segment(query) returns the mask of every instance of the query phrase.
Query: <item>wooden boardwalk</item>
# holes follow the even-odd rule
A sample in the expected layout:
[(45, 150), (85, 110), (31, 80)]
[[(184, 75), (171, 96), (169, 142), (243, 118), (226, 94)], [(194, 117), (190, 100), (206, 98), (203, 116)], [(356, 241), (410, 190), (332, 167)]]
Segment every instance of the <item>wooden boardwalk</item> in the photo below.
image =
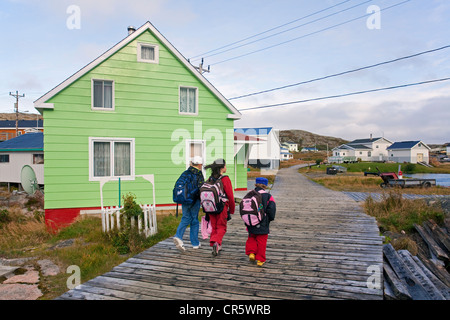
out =
[[(238, 213), (229, 222), (222, 249), (218, 257), (213, 257), (207, 240), (201, 240), (202, 246), (198, 251), (190, 248), (187, 231), (184, 240), (188, 250), (182, 254), (173, 246), (172, 238), (165, 240), (137, 255), (102, 275), (86, 282), (62, 295), (58, 299), (168, 299), (189, 300), (212, 299), (248, 300), (253, 299), (345, 299), (370, 300), (383, 298), (383, 288), (369, 288), (367, 282), (372, 273), (370, 267), (380, 271), (382, 276), (382, 242), (375, 220), (364, 214), (356, 202), (339, 192), (334, 192), (309, 181), (296, 172), (297, 167), (279, 170), (272, 192), (277, 204), (276, 220), (272, 223), (267, 248), (267, 261), (263, 268), (249, 262), (244, 250), (247, 234)], [(384, 280), (380, 279), (381, 287)]]

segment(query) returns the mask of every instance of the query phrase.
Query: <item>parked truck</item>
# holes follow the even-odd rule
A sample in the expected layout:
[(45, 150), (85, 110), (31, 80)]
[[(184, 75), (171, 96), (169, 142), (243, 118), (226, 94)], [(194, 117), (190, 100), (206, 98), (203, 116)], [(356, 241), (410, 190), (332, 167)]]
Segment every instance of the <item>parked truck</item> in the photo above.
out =
[[(399, 187), (403, 188), (408, 187), (416, 187), (427, 188), (436, 185), (436, 179), (418, 179), (408, 178), (404, 179), (401, 174), (400, 174), (400, 178), (398, 173), (392, 172), (381, 172), (377, 166), (376, 168), (378, 172), (364, 172), (364, 176), (370, 175), (374, 175), (379, 176), (383, 181), (379, 186), (383, 188), (392, 187)], [(399, 167), (399, 174), (401, 172)]]

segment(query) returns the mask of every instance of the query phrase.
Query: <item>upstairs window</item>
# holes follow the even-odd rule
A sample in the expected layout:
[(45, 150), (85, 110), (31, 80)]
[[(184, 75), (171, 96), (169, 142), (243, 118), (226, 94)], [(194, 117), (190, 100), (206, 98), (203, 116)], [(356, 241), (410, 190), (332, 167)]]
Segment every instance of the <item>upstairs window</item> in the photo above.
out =
[(197, 88), (189, 87), (180, 87), (179, 92), (179, 112), (180, 114), (197, 115), (198, 113), (198, 92)]
[(156, 45), (145, 43), (138, 43), (137, 48), (137, 62), (155, 63), (155, 64), (159, 63), (159, 47)]
[(92, 109), (103, 110), (114, 110), (114, 81), (110, 80), (100, 80), (92, 79)]

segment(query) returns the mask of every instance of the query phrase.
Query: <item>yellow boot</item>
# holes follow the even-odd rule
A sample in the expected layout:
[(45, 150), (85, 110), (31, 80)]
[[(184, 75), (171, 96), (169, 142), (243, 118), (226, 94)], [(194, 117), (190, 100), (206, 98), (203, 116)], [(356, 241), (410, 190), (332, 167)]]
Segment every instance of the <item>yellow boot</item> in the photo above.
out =
[(255, 254), (251, 253), (248, 255), (250, 261), (253, 262), (255, 261)]
[(265, 262), (259, 261), (258, 259), (257, 264), (257, 265), (261, 267), (262, 266), (263, 266)]

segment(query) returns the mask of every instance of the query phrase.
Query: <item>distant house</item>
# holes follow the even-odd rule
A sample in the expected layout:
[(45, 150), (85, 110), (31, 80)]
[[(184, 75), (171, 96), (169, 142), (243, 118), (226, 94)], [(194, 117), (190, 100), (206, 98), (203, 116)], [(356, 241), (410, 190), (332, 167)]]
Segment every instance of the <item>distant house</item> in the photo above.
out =
[(38, 184), (44, 185), (44, 158), (43, 135), (42, 131), (37, 133), (27, 133), (0, 143), (0, 182), (10, 184), (10, 183), (19, 184), (21, 183), (21, 171), (24, 165), (29, 165), (34, 169)]
[(298, 152), (298, 144), (290, 141), (286, 141), (288, 142), (284, 142), (280, 145), (283, 147), (287, 148), (289, 152)]
[(406, 162), (411, 163), (418, 163), (423, 162), (429, 164), (429, 152), (430, 148), (426, 144), (421, 141), (403, 141), (401, 142), (396, 142), (387, 148), (387, 150), (389, 153), (389, 160), (400, 163)]
[(388, 160), (388, 156), (387, 147), (393, 143), (391, 141), (383, 137), (377, 137), (379, 138), (359, 139), (355, 140), (332, 149), (333, 156), (328, 159), (329, 162), (337, 162), (337, 163), (358, 161), (356, 160), (360, 159), (362, 161), (384, 161)]
[[(138, 29), (129, 28), (126, 36), (112, 47), (34, 102), (35, 107), (44, 117), (45, 173), (45, 217), (47, 223), (52, 222), (58, 227), (69, 224), (81, 214), (98, 214), (103, 202), (105, 207), (119, 205), (121, 195), (132, 192), (141, 204), (156, 202), (157, 209), (174, 207), (172, 196), (173, 187), (180, 174), (189, 166), (194, 156), (201, 156), (206, 165), (218, 158), (225, 158), (227, 165), (227, 176), (235, 177), (234, 154), (234, 122), (242, 114), (148, 21)], [(141, 175), (153, 174), (156, 188), (155, 200), (152, 194), (152, 187)], [(113, 180), (104, 186), (102, 203), (100, 197), (99, 185), (106, 180)]]
[(289, 152), (289, 149), (282, 147), (280, 150), (280, 159), (281, 161), (285, 161), (288, 160), (293, 159), (293, 154)]
[[(19, 120), (17, 124), (17, 136), (30, 132), (43, 131), (43, 120)], [(16, 120), (0, 120), (0, 142), (8, 140), (16, 137)]]
[(449, 157), (450, 155), (450, 143), (447, 143), (446, 146), (446, 153)]
[(251, 151), (249, 156), (249, 160), (248, 164), (255, 167), (274, 170), (279, 170), (281, 146), (279, 139), (278, 132), (271, 127), (263, 127), (261, 128), (235, 128), (235, 132), (242, 133), (255, 138), (259, 139), (260, 143), (254, 146)]

